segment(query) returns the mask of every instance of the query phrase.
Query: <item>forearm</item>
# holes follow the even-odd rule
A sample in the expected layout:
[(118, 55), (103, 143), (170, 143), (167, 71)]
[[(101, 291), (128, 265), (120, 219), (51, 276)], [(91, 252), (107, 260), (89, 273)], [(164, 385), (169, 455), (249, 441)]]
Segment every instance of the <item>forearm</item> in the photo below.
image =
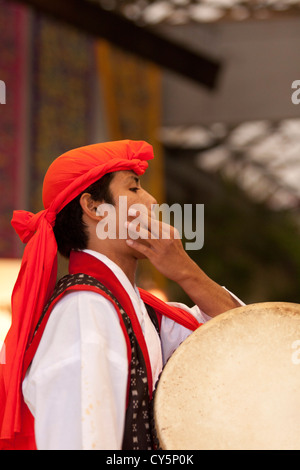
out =
[(212, 317), (216, 316), (226, 311), (240, 306), (239, 302), (231, 296), (229, 292), (210, 278), (190, 259), (186, 267), (180, 270), (180, 272), (176, 281), (189, 297), (203, 312)]

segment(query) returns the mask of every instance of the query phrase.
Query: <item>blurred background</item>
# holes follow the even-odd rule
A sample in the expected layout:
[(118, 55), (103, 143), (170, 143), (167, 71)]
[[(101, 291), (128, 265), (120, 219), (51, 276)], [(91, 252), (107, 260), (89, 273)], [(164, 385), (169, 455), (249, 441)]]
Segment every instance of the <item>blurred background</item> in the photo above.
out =
[[(6, 85), (5, 104), (0, 104), (0, 292), (0, 341), (4, 339), (10, 320), (10, 296), (19, 268), (23, 247), (10, 225), (13, 209), (24, 209), (36, 212), (42, 209), (41, 190), (44, 175), (52, 160), (69, 149), (97, 142), (127, 138), (147, 140), (153, 145), (156, 157), (141, 182), (160, 202), (205, 205), (203, 249), (188, 253), (209, 276), (232, 291), (246, 303), (268, 301), (300, 302), (300, 262), (299, 221), (300, 173), (300, 103), (292, 84), (300, 78), (300, 2), (296, 0), (80, 0), (50, 1), (43, 0), (19, 1), (0, 0), (0, 78)], [(157, 290), (169, 299), (191, 303), (177, 286), (163, 278), (145, 260), (139, 269), (139, 286)], [(64, 274), (67, 262), (60, 260), (59, 275)]]

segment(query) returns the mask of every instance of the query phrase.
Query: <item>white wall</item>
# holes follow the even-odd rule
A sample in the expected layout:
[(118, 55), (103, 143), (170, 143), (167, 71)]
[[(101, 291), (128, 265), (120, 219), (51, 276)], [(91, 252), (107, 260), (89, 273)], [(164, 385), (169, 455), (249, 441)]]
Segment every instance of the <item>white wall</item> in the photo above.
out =
[(220, 121), (232, 124), (247, 120), (266, 119), (275, 120), (290, 117), (300, 117), (300, 105), (293, 105), (291, 101), (292, 90), (291, 85), (293, 81), (300, 78), (300, 17), (280, 20), (217, 23), (208, 25), (168, 26), (160, 26), (157, 30), (172, 37), (200, 51), (206, 51), (225, 62), (220, 78), (218, 89), (211, 93), (201, 86), (168, 71), (164, 71), (163, 88), (163, 126), (202, 124), (207, 124)]

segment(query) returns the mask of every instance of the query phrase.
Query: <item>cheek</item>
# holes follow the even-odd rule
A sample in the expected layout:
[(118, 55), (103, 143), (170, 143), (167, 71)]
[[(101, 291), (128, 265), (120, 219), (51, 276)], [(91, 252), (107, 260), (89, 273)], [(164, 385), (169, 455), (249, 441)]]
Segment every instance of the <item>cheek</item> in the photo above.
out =
[[(149, 194), (145, 191), (141, 191), (135, 195), (137, 197), (132, 198), (128, 198), (128, 208), (132, 205), (137, 204), (135, 205), (140, 205), (140, 207), (142, 211), (148, 213), (150, 216), (151, 209), (151, 205), (156, 204), (156, 200)], [(136, 209), (138, 209), (137, 206)]]
[(115, 202), (116, 202), (115, 207), (116, 211), (117, 221), (116, 221), (118, 226), (123, 223), (127, 220), (131, 221), (132, 217), (128, 216), (128, 211), (131, 206), (136, 206), (135, 209), (140, 210), (149, 214), (151, 210), (151, 205), (156, 203), (155, 199), (144, 190), (141, 190), (136, 193), (130, 192), (126, 196), (122, 195), (118, 196)]
[(143, 212), (147, 211), (147, 206), (143, 198), (138, 197), (138, 194), (133, 193), (126, 196), (122, 196), (119, 200), (117, 205), (116, 206), (116, 211), (119, 221), (119, 222), (123, 221), (125, 222), (126, 220), (130, 221), (134, 218), (130, 216), (128, 214), (129, 209), (133, 206), (136, 210), (142, 210)]

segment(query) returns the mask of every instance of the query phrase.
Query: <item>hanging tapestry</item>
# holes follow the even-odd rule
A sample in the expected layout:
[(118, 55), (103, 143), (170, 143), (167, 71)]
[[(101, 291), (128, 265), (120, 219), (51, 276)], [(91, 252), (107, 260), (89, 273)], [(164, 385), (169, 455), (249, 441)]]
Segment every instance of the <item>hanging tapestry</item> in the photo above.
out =
[(26, 91), (23, 78), (25, 74), (27, 52), (26, 48), (27, 26), (28, 17), (25, 9), (21, 6), (10, 2), (0, 1), (0, 42), (1, 46), (0, 61), (0, 79), (5, 85), (2, 89), (5, 98), (0, 105), (0, 187), (1, 191), (0, 206), (0, 257), (9, 258), (19, 256), (21, 248), (17, 237), (10, 223), (13, 210), (22, 205), (24, 186), (24, 166), (25, 152), (24, 137), (25, 123), (24, 118)]
[(91, 109), (93, 101), (91, 81), (94, 72), (93, 65), (93, 43), (90, 38), (74, 29), (40, 16), (35, 16), (33, 20), (32, 32), (33, 42), (32, 89), (32, 119), (31, 184), (30, 193), (31, 209), (35, 212), (43, 208), (41, 199), (43, 178), (51, 162), (59, 155), (70, 149), (89, 144), (91, 132)]

